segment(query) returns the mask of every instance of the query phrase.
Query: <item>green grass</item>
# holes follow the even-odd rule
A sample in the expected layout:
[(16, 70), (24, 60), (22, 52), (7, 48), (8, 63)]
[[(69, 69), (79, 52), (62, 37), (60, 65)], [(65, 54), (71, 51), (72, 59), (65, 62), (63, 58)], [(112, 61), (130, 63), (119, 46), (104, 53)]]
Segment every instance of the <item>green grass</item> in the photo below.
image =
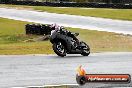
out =
[(12, 20), (1, 18), (0, 19), (0, 44), (3, 44), (1, 43), (5, 44), (6, 43), (7, 44), (12, 43), (21, 42), (28, 39), (32, 39), (33, 38), (37, 36), (31, 36), (25, 35), (25, 29), (24, 31), (25, 27), (25, 24), (27, 24), (27, 22), (19, 21)]
[(12, 20), (10, 19), (0, 18), (0, 54), (27, 54), (42, 53), (49, 54), (54, 52), (51, 49), (51, 45), (49, 41), (39, 42), (25, 42), (25, 40), (33, 39), (37, 37), (38, 37), (40, 36), (32, 35), (25, 35), (25, 24), (29, 23), (28, 22), (20, 21)]
[[(24, 27), (28, 22), (21, 21), (17, 21), (3, 18), (0, 18), (0, 53), (1, 55), (6, 54), (6, 55), (13, 54), (13, 55), (16, 54), (52, 54), (54, 53), (52, 49), (52, 45), (49, 41), (31, 42), (24, 42), (25, 40), (32, 39), (38, 37), (38, 36), (29, 35), (25, 35), (25, 31)], [(106, 32), (102, 32), (90, 30), (85, 30), (74, 28), (67, 28), (71, 31), (74, 32), (78, 32), (81, 34), (78, 37), (79, 39), (84, 41), (89, 44), (92, 52), (106, 52), (115, 51), (113, 52), (120, 51), (132, 51), (132, 36), (123, 35), (119, 34)]]
[(115, 9), (99, 8), (88, 9), (76, 8), (71, 8), (73, 7), (69, 8), (59, 8), (55, 7), (41, 6), (31, 6), (15, 5), (7, 5), (1, 4), (0, 7), (6, 7), (13, 8), (24, 9), (37, 10), (41, 11), (45, 11), (53, 13), (67, 14), (76, 15), (88, 16), (95, 17), (109, 18), (113, 19), (128, 20), (132, 20), (132, 9)]
[(33, 42), (23, 43), (19, 43), (5, 44), (0, 44), (0, 54), (3, 55), (13, 55), (28, 54), (53, 54), (54, 53), (52, 49), (51, 44), (49, 41), (45, 41), (43, 42)]

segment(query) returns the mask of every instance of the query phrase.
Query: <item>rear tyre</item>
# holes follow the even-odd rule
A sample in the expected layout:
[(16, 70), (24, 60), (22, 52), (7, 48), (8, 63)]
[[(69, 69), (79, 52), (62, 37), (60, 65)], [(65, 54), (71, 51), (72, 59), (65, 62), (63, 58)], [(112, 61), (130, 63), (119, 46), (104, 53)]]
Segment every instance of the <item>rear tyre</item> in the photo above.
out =
[(85, 45), (85, 48), (84, 48), (82, 53), (80, 54), (83, 56), (88, 56), (90, 53), (90, 47), (84, 42), (81, 43)]
[(55, 53), (59, 56), (63, 57), (66, 56), (66, 49), (64, 45), (64, 44), (61, 43), (63, 42), (58, 42), (53, 44), (53, 49)]

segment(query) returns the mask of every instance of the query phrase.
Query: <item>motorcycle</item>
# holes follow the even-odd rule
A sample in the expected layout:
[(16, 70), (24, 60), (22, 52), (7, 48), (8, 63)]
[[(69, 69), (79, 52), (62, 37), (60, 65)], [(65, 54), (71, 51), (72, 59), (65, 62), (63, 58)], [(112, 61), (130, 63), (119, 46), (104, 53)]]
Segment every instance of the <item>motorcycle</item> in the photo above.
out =
[(79, 33), (73, 33), (69, 31), (63, 27), (57, 28), (53, 27), (53, 30), (51, 31), (50, 42), (54, 45), (52, 46), (54, 51), (57, 55), (63, 57), (67, 55), (65, 54), (81, 54), (83, 56), (88, 56), (90, 53), (90, 48), (86, 43), (82, 41), (81, 42), (77, 39), (77, 35), (78, 37)]

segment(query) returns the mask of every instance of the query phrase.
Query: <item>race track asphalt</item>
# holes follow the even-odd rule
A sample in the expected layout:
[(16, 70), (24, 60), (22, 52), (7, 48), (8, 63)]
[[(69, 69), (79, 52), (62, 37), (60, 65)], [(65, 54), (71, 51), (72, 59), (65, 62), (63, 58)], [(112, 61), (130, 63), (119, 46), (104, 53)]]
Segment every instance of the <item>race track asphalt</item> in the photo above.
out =
[[(117, 53), (111, 52), (107, 52), (109, 53), (93, 53), (89, 56), (88, 57), (84, 57), (80, 55), (69, 55), (63, 58), (59, 57), (55, 55), (0, 55), (0, 88), (20, 87), (33, 86), (41, 86), (48, 85), (53, 84), (51, 85), (62, 84), (76, 84), (76, 70), (79, 65), (82, 65), (88, 74), (94, 74), (92, 73), (99, 74), (97, 73), (102, 74), (128, 74), (132, 75), (132, 52), (115, 52)], [(130, 86), (132, 87), (132, 83), (128, 84), (114, 84), (96, 83), (88, 83), (88, 84), (81, 87), (82, 88), (90, 88), (101, 87), (105, 87)]]
[(73, 15), (60, 14), (44, 12), (31, 11), (27, 10), (20, 10), (12, 9), (0, 8), (0, 17), (8, 18), (18, 20), (33, 22), (40, 23), (48, 24), (52, 24), (56, 23), (62, 26), (77, 28), (80, 28), (94, 30), (104, 31), (113, 32), (127, 34), (132, 34), (132, 21), (128, 21), (116, 20), (100, 18), (92, 17), (79, 16)]

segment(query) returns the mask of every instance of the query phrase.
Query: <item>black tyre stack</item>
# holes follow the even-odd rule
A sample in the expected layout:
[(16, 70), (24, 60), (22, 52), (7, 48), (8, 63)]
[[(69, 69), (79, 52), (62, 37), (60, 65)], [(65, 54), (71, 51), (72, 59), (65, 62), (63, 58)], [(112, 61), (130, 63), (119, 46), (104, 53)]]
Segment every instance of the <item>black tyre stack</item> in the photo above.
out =
[(26, 24), (25, 27), (26, 34), (30, 34), (39, 35), (50, 35), (52, 29), (51, 29), (50, 25), (38, 24)]

